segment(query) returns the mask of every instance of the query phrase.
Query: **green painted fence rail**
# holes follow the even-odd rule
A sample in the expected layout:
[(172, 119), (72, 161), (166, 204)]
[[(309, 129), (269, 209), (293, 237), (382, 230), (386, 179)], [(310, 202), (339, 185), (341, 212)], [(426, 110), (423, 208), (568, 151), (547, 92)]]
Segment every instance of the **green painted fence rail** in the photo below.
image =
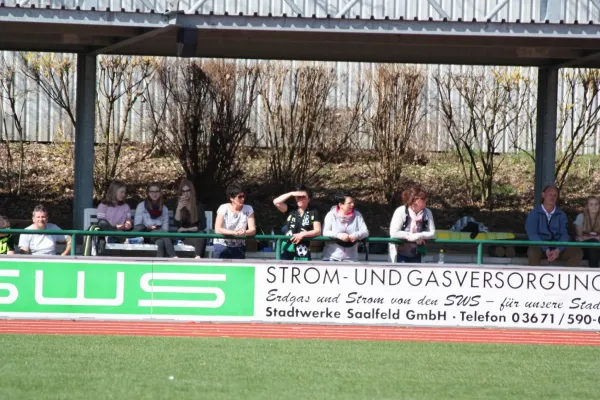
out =
[[(72, 257), (76, 255), (76, 236), (107, 236), (140, 237), (183, 238), (213, 238), (276, 241), (275, 255), (276, 259), (280, 259), (282, 241), (288, 240), (290, 236), (282, 235), (268, 235), (260, 234), (252, 236), (232, 236), (210, 233), (166, 232), (100, 231), (74, 230), (50, 230), (0, 229), (0, 234), (6, 233), (15, 234), (34, 234), (67, 235), (71, 236), (72, 243), (71, 252)], [(470, 245), (477, 246), (477, 265), (483, 264), (483, 247), (491, 245), (516, 246), (542, 246), (561, 247), (600, 248), (600, 242), (560, 242), (513, 240), (508, 239), (502, 240), (453, 239), (430, 239), (427, 243), (433, 243), (455, 245)], [(371, 243), (394, 243), (403, 244), (403, 240), (386, 237), (370, 237), (359, 241)], [(333, 241), (338, 239), (324, 236), (320, 236), (306, 239), (312, 241)]]

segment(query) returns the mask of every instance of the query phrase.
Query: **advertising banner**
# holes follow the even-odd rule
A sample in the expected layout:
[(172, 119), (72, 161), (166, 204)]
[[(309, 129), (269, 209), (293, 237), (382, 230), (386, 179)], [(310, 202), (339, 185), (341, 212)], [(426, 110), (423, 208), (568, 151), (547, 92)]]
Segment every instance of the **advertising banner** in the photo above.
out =
[(272, 265), (257, 270), (255, 317), (260, 320), (283, 322), (310, 322), (323, 323), (485, 327), (570, 329), (600, 329), (600, 273), (592, 270), (587, 271), (562, 269), (496, 269), (487, 267), (405, 266), (375, 267), (333, 264), (322, 266)]
[(120, 262), (79, 262), (60, 259), (40, 262), (7, 260), (0, 263), (0, 316), (74, 317), (81, 316), (104, 318), (110, 317), (143, 319), (164, 318), (202, 320), (234, 319), (240, 317), (252, 317), (254, 313), (254, 268), (250, 266), (214, 266), (199, 264), (132, 263)]
[(102, 260), (72, 260), (57, 258), (44, 260), (8, 258), (0, 261), (0, 318), (80, 318), (255, 322), (429, 326), (569, 329), (600, 330), (600, 272), (592, 270), (557, 268), (504, 268), (480, 266), (440, 266), (282, 263), (272, 262), (236, 263), (203, 261), (196, 263), (153, 261), (133, 262)]

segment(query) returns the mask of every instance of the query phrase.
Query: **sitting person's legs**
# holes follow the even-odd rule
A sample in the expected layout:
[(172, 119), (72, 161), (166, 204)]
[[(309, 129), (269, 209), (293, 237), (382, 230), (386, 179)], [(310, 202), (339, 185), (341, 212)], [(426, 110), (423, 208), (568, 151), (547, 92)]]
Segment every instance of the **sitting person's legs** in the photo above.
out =
[(142, 224), (138, 224), (133, 227), (133, 231), (138, 232), (145, 232), (149, 231), (147, 227), (146, 226)]
[(204, 257), (205, 252), (206, 248), (206, 239), (204, 238), (185, 238), (184, 242), (186, 245), (190, 245), (194, 247), (195, 251), (195, 256), (200, 258)]
[(245, 259), (245, 247), (235, 247), (225, 246), (217, 243), (214, 247), (214, 258), (227, 259)]
[(566, 261), (568, 266), (580, 266), (583, 256), (583, 252), (581, 248), (573, 247), (567, 247), (559, 254), (559, 260)]
[(545, 259), (545, 255), (539, 247), (532, 246), (530, 247), (529, 247), (527, 252), (528, 260), (528, 264), (531, 266), (538, 266), (542, 263), (541, 262), (543, 256)]
[[(583, 257), (583, 252), (581, 248), (571, 247), (567, 247), (558, 255), (558, 260), (562, 261), (566, 261), (568, 266), (579, 266), (581, 261)], [(537, 266), (541, 265), (541, 260), (547, 258), (545, 253), (543, 253), (539, 247), (532, 246), (528, 248), (528, 261), (530, 266)]]
[(591, 249), (589, 248), (584, 250), (586, 254), (588, 259), (588, 263), (589, 267), (594, 268), (598, 268), (600, 263), (600, 250), (596, 249)]
[[(114, 226), (110, 224), (107, 220), (103, 219), (99, 220), (98, 220), (96, 224), (101, 231), (118, 231), (118, 229)], [(111, 236), (111, 240), (112, 240), (117, 243), (123, 243), (128, 238), (121, 236)]]
[[(590, 248), (583, 248), (583, 253), (586, 258), (587, 258), (589, 267), (594, 268), (598, 268), (600, 263), (600, 249)], [(598, 241), (594, 239), (593, 239), (583, 241), (585, 244), (585, 242), (590, 243), (598, 243)]]
[[(133, 231), (138, 232), (150, 232), (150, 229), (146, 226), (142, 224), (139, 224), (134, 226)], [(144, 237), (144, 243), (156, 244), (156, 241), (160, 238), (154, 237)]]
[(177, 257), (174, 248), (172, 240), (169, 238), (158, 238), (155, 242), (157, 249), (157, 257), (163, 258), (166, 257), (173, 258)]

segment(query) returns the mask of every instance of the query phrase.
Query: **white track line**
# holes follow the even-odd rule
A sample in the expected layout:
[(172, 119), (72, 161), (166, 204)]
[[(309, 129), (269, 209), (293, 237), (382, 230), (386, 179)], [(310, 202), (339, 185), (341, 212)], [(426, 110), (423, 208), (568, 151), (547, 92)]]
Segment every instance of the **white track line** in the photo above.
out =
[[(143, 331), (138, 333), (127, 333), (115, 332), (111, 334), (127, 336), (151, 336), (174, 337), (211, 337), (234, 338), (271, 339), (310, 339), (333, 340), (362, 340), (395, 341), (434, 342), (469, 343), (506, 344), (538, 344), (561, 345), (569, 345), (600, 346), (600, 341), (593, 341), (577, 340), (565, 342), (564, 340), (554, 340), (538, 338), (524, 341), (519, 339), (501, 338), (496, 341), (491, 341), (492, 338), (464, 338), (456, 337), (452, 338), (446, 337), (404, 336), (392, 337), (362, 337), (342, 336), (338, 337), (314, 335), (308, 336), (301, 336), (281, 334), (276, 333), (255, 335), (240, 333), (232, 333), (220, 335), (214, 335), (207, 333), (192, 334), (190, 333), (171, 333)], [(35, 332), (27, 331), (15, 331), (13, 332), (2, 332), (6, 334), (46, 334), (55, 335), (60, 334), (53, 331), (44, 332), (44, 331)], [(108, 332), (70, 331), (69, 334), (74, 335), (101, 335), (108, 334)]]
[(428, 330), (420, 330), (407, 328), (393, 329), (380, 329), (366, 326), (359, 329), (348, 329), (329, 326), (312, 326), (306, 325), (301, 327), (281, 325), (272, 326), (250, 325), (223, 326), (219, 325), (197, 325), (163, 324), (159, 325), (130, 323), (117, 323), (103, 324), (83, 322), (65, 323), (24, 323), (15, 324), (0, 324), (0, 329), (6, 327), (10, 329), (16, 326), (26, 329), (60, 329), (61, 331), (73, 329), (112, 330), (135, 330), (144, 329), (172, 331), (192, 332), (201, 331), (235, 331), (263, 333), (269, 332), (314, 333), (324, 333), (350, 335), (358, 333), (373, 335), (387, 335), (410, 332), (410, 334), (440, 335), (447, 336), (460, 335), (469, 336), (490, 336), (499, 337), (503, 336), (525, 338), (533, 337), (574, 338), (580, 337), (585, 338), (600, 338), (597, 333), (591, 332), (545, 331), (514, 331), (473, 329), (469, 330), (457, 330), (453, 328)]

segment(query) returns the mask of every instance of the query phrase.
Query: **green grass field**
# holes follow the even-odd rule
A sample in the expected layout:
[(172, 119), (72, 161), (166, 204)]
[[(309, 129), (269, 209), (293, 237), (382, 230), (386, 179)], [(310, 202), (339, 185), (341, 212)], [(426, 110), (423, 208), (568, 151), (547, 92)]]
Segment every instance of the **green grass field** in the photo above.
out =
[(600, 348), (555, 346), (386, 342), (204, 338), (81, 336), (0, 335), (0, 399), (188, 399), (520, 399), (599, 399)]

